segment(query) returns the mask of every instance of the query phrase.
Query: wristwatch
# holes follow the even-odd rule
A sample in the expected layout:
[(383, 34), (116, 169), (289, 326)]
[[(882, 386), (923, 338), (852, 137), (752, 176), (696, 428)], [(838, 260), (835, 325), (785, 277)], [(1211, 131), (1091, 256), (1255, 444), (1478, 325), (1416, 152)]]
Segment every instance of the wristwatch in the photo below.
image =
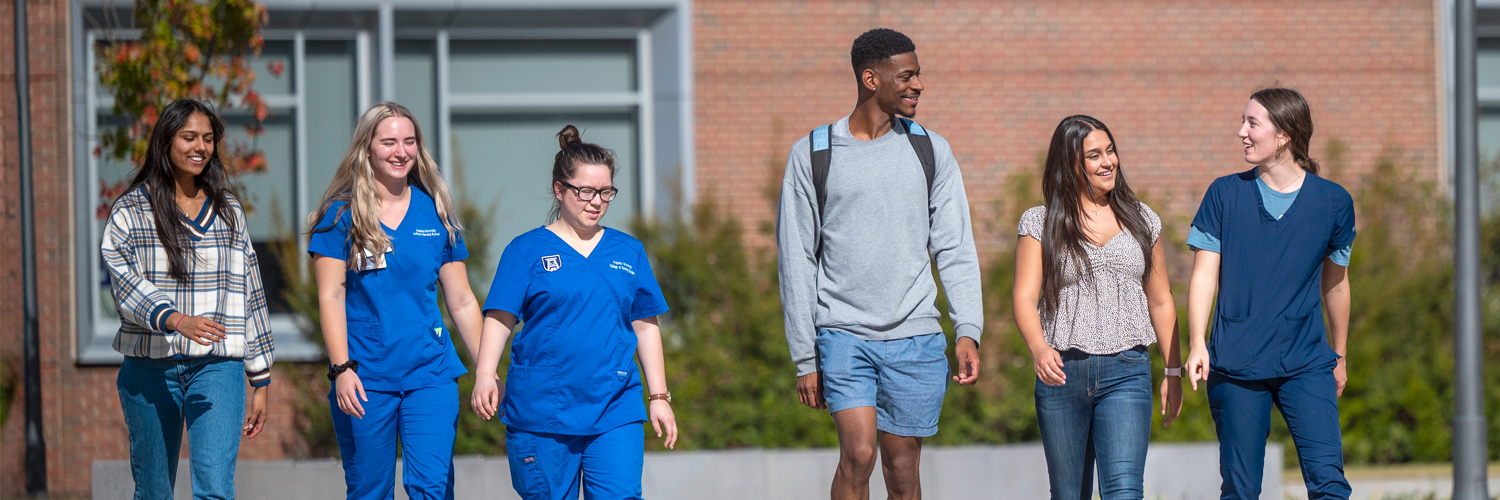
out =
[(1169, 367), (1165, 369), (1165, 376), (1174, 377), (1179, 377), (1179, 378), (1183, 376), (1183, 371), (1182, 367)]
[(668, 392), (657, 394), (652, 394), (648, 396), (648, 401), (663, 400), (670, 404), (672, 400), (671, 394), (669, 390)]
[(330, 365), (328, 374), (327, 376), (330, 381), (333, 381), (346, 370), (351, 370), (357, 372), (358, 365), (357, 361), (351, 359), (340, 365)]

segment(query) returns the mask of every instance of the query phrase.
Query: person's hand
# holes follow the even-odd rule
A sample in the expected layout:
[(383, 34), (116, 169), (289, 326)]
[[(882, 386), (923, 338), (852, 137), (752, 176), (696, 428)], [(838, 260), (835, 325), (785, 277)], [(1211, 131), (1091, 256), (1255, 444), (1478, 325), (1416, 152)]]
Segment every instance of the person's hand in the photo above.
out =
[(1347, 371), (1346, 358), (1341, 357), (1338, 360), (1333, 372), (1336, 382), (1337, 390), (1336, 397), (1341, 397), (1347, 382)]
[(823, 397), (823, 388), (820, 373), (815, 371), (797, 378), (797, 389), (800, 402), (808, 407), (816, 409), (827, 409), (826, 402)]
[(335, 382), (336, 388), (336, 398), (339, 408), (347, 415), (362, 419), (365, 414), (360, 401), (368, 401), (361, 381), (354, 369), (347, 369), (338, 375)]
[(669, 403), (665, 400), (651, 400), (648, 411), (651, 424), (658, 437), (663, 437), (665, 431), (664, 446), (670, 449), (674, 448), (678, 435), (677, 426), (674, 413)]
[(1184, 366), (1184, 373), (1192, 385), (1194, 391), (1197, 390), (1199, 381), (1207, 381), (1211, 371), (1209, 363), (1209, 355), (1205, 347), (1200, 346), (1192, 348)]
[[(224, 340), (227, 331), (224, 326), (207, 318), (199, 316), (188, 316), (175, 319), (168, 317), (168, 324), (175, 326), (177, 333), (201, 345), (207, 345)], [(175, 313), (180, 315), (183, 313)]]
[(249, 398), (249, 404), (247, 408), (244, 425), (242, 430), (245, 437), (252, 439), (258, 435), (263, 430), (267, 416), (269, 385), (254, 387)]
[(1161, 410), (1163, 417), (1162, 423), (1163, 429), (1167, 427), (1179, 417), (1183, 403), (1182, 394), (1182, 377), (1165, 376), (1160, 386)]
[(1063, 370), (1063, 364), (1059, 352), (1049, 347), (1043, 347), (1032, 351), (1035, 373), (1040, 381), (1049, 386), (1060, 386), (1066, 384), (1066, 376)]
[(499, 406), (504, 394), (504, 389), (499, 386), (497, 378), (493, 376), (478, 376), (471, 394), (471, 407), (476, 415), (485, 420), (493, 418), (499, 411)]
[(959, 374), (954, 376), (953, 380), (963, 385), (972, 385), (977, 382), (981, 366), (977, 343), (973, 338), (965, 337), (960, 337), (957, 342), (955, 352), (959, 369)]

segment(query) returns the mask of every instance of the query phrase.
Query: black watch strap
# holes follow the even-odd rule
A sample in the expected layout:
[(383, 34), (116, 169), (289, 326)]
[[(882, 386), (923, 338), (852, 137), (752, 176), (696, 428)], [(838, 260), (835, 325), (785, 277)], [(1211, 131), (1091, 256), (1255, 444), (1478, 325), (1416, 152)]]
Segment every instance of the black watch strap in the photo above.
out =
[(333, 381), (346, 370), (352, 370), (357, 372), (358, 365), (357, 361), (351, 359), (340, 365), (330, 365), (328, 376), (329, 381)]

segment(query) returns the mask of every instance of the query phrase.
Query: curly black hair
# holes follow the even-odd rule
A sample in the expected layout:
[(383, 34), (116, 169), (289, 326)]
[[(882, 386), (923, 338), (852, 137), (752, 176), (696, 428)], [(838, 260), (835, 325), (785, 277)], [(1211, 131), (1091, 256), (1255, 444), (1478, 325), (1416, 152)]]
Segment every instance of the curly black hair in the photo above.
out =
[(856, 74), (885, 62), (895, 55), (914, 52), (916, 48), (912, 40), (904, 34), (888, 28), (877, 28), (865, 32), (854, 41), (850, 52), (851, 62)]

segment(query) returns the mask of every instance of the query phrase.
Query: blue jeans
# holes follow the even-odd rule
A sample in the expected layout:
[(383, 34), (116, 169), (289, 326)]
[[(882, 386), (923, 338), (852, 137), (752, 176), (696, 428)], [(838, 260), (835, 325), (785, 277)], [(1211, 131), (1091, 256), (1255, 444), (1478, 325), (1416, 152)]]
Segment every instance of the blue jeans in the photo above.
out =
[(641, 482), (643, 466), (644, 436), (640, 422), (633, 422), (597, 435), (571, 435), (529, 432), (511, 427), (506, 428), (506, 448), (513, 486), (521, 498), (528, 500), (575, 500), (579, 498), (580, 476), (585, 500), (640, 500), (642, 496)]
[(822, 329), (817, 333), (816, 344), (825, 397), (830, 414), (856, 407), (876, 407), (878, 431), (906, 437), (927, 437), (935, 435), (948, 382), (949, 368), (946, 352), (946, 337), (940, 333), (883, 341), (864, 340), (844, 331)]
[(337, 406), (335, 389), (331, 389), (328, 397), (346, 478), (346, 498), (353, 500), (382, 500), (394, 498), (394, 482), (398, 438), (403, 459), (403, 482), (408, 497), (414, 500), (452, 500), (454, 482), (453, 455), (459, 409), (457, 381), (449, 381), (435, 386), (405, 391), (364, 391), (368, 401), (360, 401), (365, 413), (364, 418), (352, 418)]
[(1138, 500), (1143, 498), (1143, 475), (1152, 419), (1151, 361), (1146, 347), (1139, 347), (1109, 355), (1092, 355), (1076, 350), (1061, 352), (1066, 383), (1061, 386), (1049, 386), (1038, 380), (1035, 385), (1035, 400), (1053, 500), (1089, 500), (1093, 489), (1094, 462), (1098, 464), (1100, 497), (1104, 500)]
[(1271, 424), (1270, 409), (1273, 403), (1280, 409), (1293, 439), (1310, 500), (1349, 499), (1351, 488), (1344, 475), (1336, 381), (1330, 365), (1288, 377), (1262, 380), (1238, 380), (1211, 371), (1207, 386), (1209, 402), (1220, 444), (1221, 499), (1259, 499), (1263, 477), (1265, 447)]
[(246, 382), (242, 360), (221, 358), (154, 359), (126, 356), (117, 376), (117, 387), (129, 435), (131, 469), (135, 485), (134, 500), (172, 500), (182, 440), (184, 422), (188, 429), (193, 499), (231, 499), (235, 497), (234, 482), (236, 463), (245, 413)]

